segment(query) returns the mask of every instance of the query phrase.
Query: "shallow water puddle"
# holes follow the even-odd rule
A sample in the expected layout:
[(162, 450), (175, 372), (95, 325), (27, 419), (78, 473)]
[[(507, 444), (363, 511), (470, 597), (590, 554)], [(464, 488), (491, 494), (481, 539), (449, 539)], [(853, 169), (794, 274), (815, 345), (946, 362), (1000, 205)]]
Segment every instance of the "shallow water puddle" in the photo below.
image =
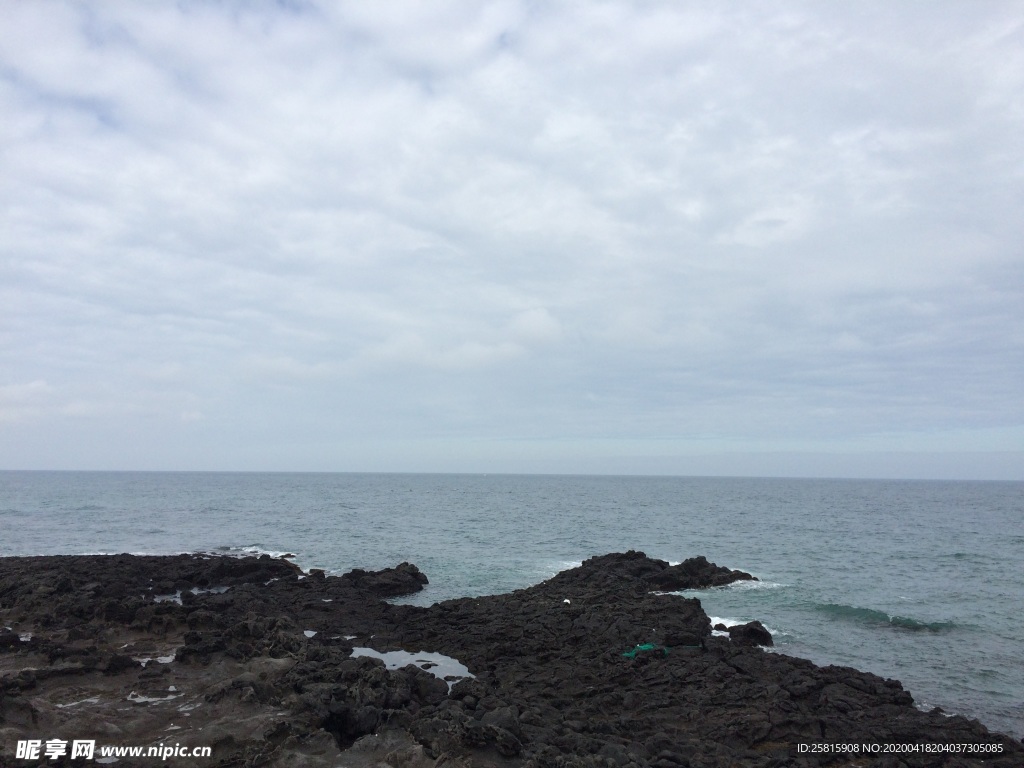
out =
[[(229, 590), (230, 586), (217, 586), (208, 588), (194, 587), (187, 591), (194, 595), (207, 594), (223, 594)], [(179, 590), (172, 594), (165, 594), (153, 595), (153, 602), (173, 602), (182, 606), (182, 591)]]
[(173, 653), (167, 656), (149, 657), (132, 657), (134, 661), (139, 662), (144, 668), (151, 661), (155, 661), (160, 664), (168, 664), (174, 661), (176, 654)]
[(91, 697), (63, 704), (56, 704), (56, 707), (62, 709), (77, 706), (81, 704), (97, 704), (101, 701), (99, 697)]
[(439, 653), (426, 652), (412, 653), (404, 651), (379, 652), (373, 649), (365, 647), (353, 647), (351, 656), (356, 657), (367, 656), (380, 659), (385, 663), (387, 669), (398, 669), (411, 664), (447, 682), (450, 692), (454, 683), (466, 678), (475, 678), (473, 674), (469, 672), (468, 668), (456, 659)]
[(146, 704), (165, 702), (173, 699), (180, 698), (183, 694), (177, 693), (162, 697), (156, 697), (144, 696), (133, 691), (128, 695), (127, 700), (134, 703), (148, 703)]

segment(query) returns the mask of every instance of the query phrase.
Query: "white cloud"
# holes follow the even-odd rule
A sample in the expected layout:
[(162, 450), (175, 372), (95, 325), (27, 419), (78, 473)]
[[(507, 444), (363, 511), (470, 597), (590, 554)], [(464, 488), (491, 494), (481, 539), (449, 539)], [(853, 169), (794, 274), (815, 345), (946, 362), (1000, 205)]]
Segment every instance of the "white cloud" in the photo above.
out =
[[(1018, 390), (1024, 370), (1019, 205), (1024, 164), (1021, 59), (1024, 18), (1015, 4), (946, 5), (941, 13), (871, 2), (857, 11), (822, 4), (680, 6), (676, 3), (547, 6), (511, 1), (487, 4), (174, 5), (38, 3), (11, 6), (0, 35), (0, 205), (0, 367), (11, 382), (47, 382), (51, 390), (4, 406), (8, 424), (35, 424), (59, 434), (65, 417), (108, 422), (111, 436), (145, 422), (155, 447), (162, 431), (215, 424), (220, 456), (253, 456), (250, 414), (258, 412), (268, 446), (277, 430), (321, 446), (340, 433), (456, 439), (646, 440), (717, 436), (742, 443), (785, 433), (854, 441), (879, 430), (964, 432), (1024, 421)], [(66, 464), (104, 441), (66, 443)]]
[(768, 244), (795, 240), (805, 234), (811, 225), (813, 215), (810, 200), (802, 197), (795, 197), (788, 200), (773, 203), (744, 218), (731, 232), (717, 239), (724, 244), (736, 244), (753, 247), (759, 247)]
[(45, 381), (39, 380), (29, 382), (0, 385), (0, 422), (22, 420), (30, 418), (40, 411), (42, 407), (50, 398), (54, 389)]

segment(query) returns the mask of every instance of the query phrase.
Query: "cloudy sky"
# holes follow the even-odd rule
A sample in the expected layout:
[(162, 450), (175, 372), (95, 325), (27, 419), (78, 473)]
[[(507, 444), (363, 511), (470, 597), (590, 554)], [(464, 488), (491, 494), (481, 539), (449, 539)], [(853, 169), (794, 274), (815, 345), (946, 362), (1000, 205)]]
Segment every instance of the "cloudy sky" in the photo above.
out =
[(0, 468), (539, 472), (1024, 478), (1024, 9), (1019, 2), (532, 2), (0, 2)]

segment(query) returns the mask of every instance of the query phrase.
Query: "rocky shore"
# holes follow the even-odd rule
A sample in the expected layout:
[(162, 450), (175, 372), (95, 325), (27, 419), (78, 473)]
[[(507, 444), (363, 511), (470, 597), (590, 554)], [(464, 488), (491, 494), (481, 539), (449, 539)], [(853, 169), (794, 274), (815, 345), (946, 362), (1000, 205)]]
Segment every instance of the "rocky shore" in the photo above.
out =
[[(503, 595), (447, 601), (427, 608), (389, 603), (386, 599), (420, 590), (428, 579), (413, 565), (333, 576), (301, 570), (287, 560), (206, 555), (0, 558), (0, 765), (235, 766), (451, 766), (657, 768), (813, 766), (1024, 766), (1024, 744), (964, 718), (918, 710), (900, 683), (844, 667), (828, 667), (764, 650), (772, 636), (757, 623), (715, 632), (699, 601), (667, 593), (754, 578), (695, 558), (676, 566), (633, 552), (596, 557), (537, 586)], [(94, 758), (17, 757), (17, 744), (94, 740)], [(175, 757), (102, 757), (101, 746), (175, 747)], [(195, 747), (210, 747), (209, 757), (190, 757)]]

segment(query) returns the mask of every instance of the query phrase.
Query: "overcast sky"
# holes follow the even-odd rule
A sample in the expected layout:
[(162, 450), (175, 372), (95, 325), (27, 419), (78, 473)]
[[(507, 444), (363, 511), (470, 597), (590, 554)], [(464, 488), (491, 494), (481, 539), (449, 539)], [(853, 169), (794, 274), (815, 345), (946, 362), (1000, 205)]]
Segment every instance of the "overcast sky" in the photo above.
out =
[(0, 468), (558, 472), (1024, 478), (1024, 9), (1019, 2), (531, 2), (0, 2)]

